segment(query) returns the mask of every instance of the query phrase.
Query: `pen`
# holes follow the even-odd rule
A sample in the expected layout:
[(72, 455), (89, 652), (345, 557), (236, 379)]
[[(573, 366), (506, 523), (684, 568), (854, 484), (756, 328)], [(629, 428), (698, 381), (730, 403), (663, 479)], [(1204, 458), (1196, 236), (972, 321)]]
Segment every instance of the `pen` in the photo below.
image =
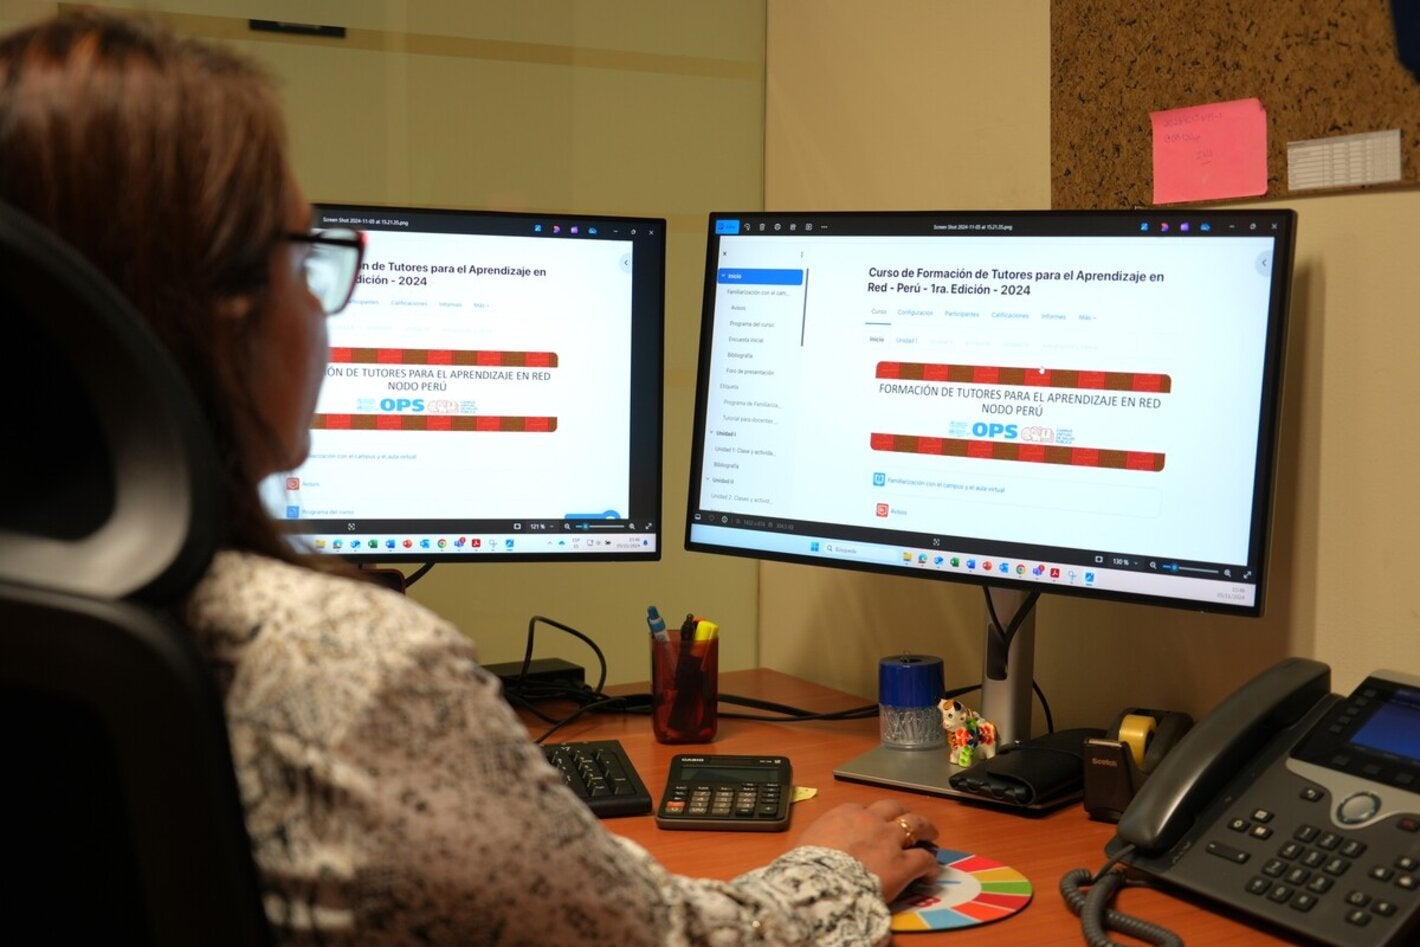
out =
[(689, 729), (692, 716), (700, 701), (701, 683), (699, 675), (700, 667), (699, 656), (694, 651), (697, 620), (692, 612), (687, 614), (680, 628), (680, 639), (674, 677), (676, 694), (668, 720), (668, 727), (675, 732), (683, 732)]
[(669, 640), (664, 620), (654, 605), (648, 605), (647, 610), (647, 621), (651, 636), (657, 642), (664, 643)]

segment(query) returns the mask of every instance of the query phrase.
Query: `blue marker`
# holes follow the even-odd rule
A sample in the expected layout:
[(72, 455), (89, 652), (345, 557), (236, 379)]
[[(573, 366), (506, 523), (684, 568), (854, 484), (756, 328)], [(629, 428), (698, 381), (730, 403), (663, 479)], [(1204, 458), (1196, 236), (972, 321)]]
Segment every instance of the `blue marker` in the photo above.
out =
[(647, 622), (653, 639), (658, 642), (668, 642), (668, 638), (665, 622), (654, 605), (649, 605), (647, 609)]

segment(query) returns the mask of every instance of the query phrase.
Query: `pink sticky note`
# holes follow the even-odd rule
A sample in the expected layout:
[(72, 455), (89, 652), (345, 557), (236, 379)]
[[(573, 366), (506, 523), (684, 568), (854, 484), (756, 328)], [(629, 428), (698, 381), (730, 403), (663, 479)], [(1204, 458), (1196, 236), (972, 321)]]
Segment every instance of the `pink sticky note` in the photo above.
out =
[(1153, 140), (1154, 204), (1263, 195), (1267, 188), (1267, 142), (1266, 113), (1259, 99), (1250, 98), (1151, 113)]

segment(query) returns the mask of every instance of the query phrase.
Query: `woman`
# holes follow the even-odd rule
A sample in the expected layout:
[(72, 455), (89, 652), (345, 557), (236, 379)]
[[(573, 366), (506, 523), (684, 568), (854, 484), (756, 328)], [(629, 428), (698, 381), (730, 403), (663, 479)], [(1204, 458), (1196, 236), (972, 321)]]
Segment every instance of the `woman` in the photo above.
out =
[(0, 40), (0, 195), (67, 239), (111, 278), (145, 316), (193, 385), (222, 454), (226, 515), (223, 546), (184, 610), (222, 685), (233, 751), (269, 916), (282, 939), (293, 942), (515, 944), (585, 943), (860, 944), (888, 939), (886, 901), (936, 868), (933, 856), (912, 843), (937, 836), (930, 821), (889, 800), (834, 809), (802, 831), (798, 846), (768, 865), (726, 883), (673, 876), (634, 844), (613, 836), (570, 794), (500, 696), (498, 680), (478, 666), (472, 645), (450, 625), (404, 597), (306, 562), (289, 549), (259, 500), (258, 485), (266, 475), (298, 466), (309, 450), (309, 426), (327, 357), (325, 317), (345, 306), (358, 268), (360, 240), (309, 234), (310, 210), (290, 171), (278, 107), (269, 81), (247, 60), (140, 21), (88, 13), (49, 20)]

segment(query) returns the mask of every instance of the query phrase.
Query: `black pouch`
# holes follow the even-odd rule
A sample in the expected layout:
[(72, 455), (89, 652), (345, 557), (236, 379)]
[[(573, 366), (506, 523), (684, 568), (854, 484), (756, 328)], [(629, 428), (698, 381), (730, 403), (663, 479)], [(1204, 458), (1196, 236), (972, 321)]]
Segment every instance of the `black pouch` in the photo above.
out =
[(1084, 743), (1086, 739), (1102, 736), (1105, 731), (1097, 728), (1078, 728), (1045, 735), (1026, 741), (1002, 745), (994, 758), (980, 761), (948, 778), (950, 786), (957, 791), (982, 797), (983, 801), (1032, 809), (1048, 809), (1078, 800), (1083, 794)]

